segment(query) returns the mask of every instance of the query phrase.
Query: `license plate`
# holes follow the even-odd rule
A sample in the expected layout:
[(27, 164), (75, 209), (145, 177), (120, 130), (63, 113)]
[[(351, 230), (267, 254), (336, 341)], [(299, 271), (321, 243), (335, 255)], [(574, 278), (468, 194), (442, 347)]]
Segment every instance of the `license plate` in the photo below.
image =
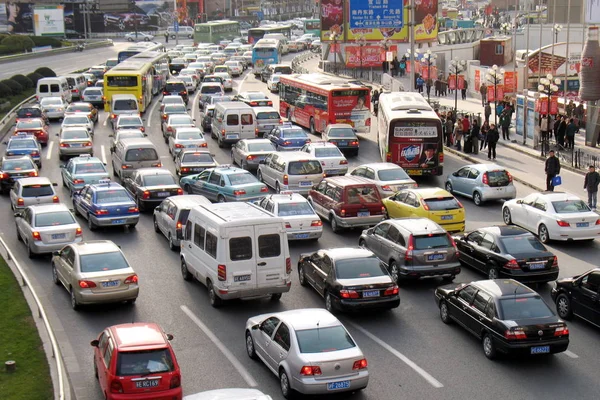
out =
[(411, 175), (422, 175), (423, 173), (423, 171), (421, 170), (410, 169), (405, 171), (408, 173), (406, 174)]
[(337, 382), (332, 382), (327, 384), (327, 390), (333, 390), (346, 389), (350, 387), (350, 381), (341, 381)]
[(82, 144), (78, 143), (73, 143), (72, 142), (71, 147), (82, 147)]
[(58, 234), (53, 234), (51, 235), (52, 239), (62, 239), (66, 238), (66, 234), (65, 233), (62, 233)]
[(117, 219), (119, 220), (114, 220), (113, 219), (112, 224), (121, 224), (125, 223), (125, 220), (123, 219)]
[(576, 223), (576, 227), (582, 228), (583, 227), (589, 227), (589, 222), (583, 222), (581, 223)]
[(453, 219), (453, 215), (442, 215), (441, 218), (443, 220), (451, 220)]
[(196, 172), (201, 172), (206, 168), (192, 168), (191, 171)]
[(192, 144), (191, 145), (187, 145), (186, 148), (195, 148), (199, 146)]
[(543, 263), (531, 263), (533, 264), (529, 264), (529, 269), (532, 270), (544, 269), (545, 268), (545, 264)]
[(433, 261), (442, 260), (446, 257), (445, 256), (444, 254), (431, 254), (433, 255), (428, 255), (427, 258), (428, 261)]
[(251, 275), (237, 275), (239, 276), (234, 276), (234, 282), (239, 282), (250, 281), (251, 279)]
[(101, 98), (98, 96), (88, 96), (88, 100), (98, 100)]
[(118, 285), (119, 284), (119, 280), (114, 280), (112, 281), (102, 282), (102, 287), (114, 287)]
[(339, 141), (338, 144), (338, 146), (347, 146), (348, 144), (348, 142), (346, 141)]
[(153, 380), (136, 381), (135, 383), (135, 387), (138, 388), (150, 388), (159, 386), (159, 380), (157, 379), (155, 379)]
[(366, 211), (368, 212), (358, 212), (357, 215), (359, 217), (368, 217), (370, 216), (370, 212)]
[(533, 354), (546, 354), (550, 352), (550, 346), (535, 346), (530, 349), (532, 355)]
[(238, 135), (226, 135), (226, 138), (229, 139), (237, 139), (238, 137)]
[(303, 187), (307, 187), (312, 186), (312, 182), (308, 181), (301, 181), (300, 183), (299, 181), (299, 186)]
[(309, 234), (307, 233), (304, 233), (300, 234), (295, 234), (295, 238), (300, 239), (305, 239), (309, 237)]
[(379, 297), (380, 293), (379, 290), (373, 290), (371, 291), (363, 291), (363, 298), (368, 297)]
[(264, 128), (269, 129), (273, 129), (274, 127), (274, 125), (265, 125)]
[(159, 197), (167, 197), (171, 194), (168, 192), (158, 192), (157, 195)]

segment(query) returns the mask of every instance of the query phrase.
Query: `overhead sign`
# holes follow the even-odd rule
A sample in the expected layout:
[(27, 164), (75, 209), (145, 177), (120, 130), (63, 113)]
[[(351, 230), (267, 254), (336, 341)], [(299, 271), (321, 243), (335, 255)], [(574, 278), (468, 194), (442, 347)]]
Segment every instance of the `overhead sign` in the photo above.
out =
[(64, 6), (35, 6), (33, 16), (35, 36), (64, 36), (65, 31), (64, 16)]
[(396, 0), (350, 0), (350, 8), (349, 12), (350, 28), (355, 29), (394, 28), (403, 28), (403, 3)]

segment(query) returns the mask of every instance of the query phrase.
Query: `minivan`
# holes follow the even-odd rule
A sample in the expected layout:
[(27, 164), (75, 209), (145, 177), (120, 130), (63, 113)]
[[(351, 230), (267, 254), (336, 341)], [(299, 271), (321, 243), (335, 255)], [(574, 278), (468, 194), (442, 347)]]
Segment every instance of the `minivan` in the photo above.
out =
[(275, 189), (278, 193), (284, 190), (307, 195), (310, 189), (314, 186), (319, 184), (324, 177), (323, 169), (320, 162), (313, 156), (304, 152), (298, 151), (291, 151), (289, 152), (276, 152), (268, 155), (264, 160), (260, 161), (257, 174), (258, 179), (262, 182)]
[(207, 198), (201, 195), (187, 195), (183, 196), (172, 196), (167, 198), (158, 206), (154, 209), (153, 219), (154, 229), (157, 233), (161, 233), (167, 238), (170, 249), (174, 251), (179, 248), (181, 242), (177, 238), (177, 229), (181, 229), (186, 224), (191, 208), (197, 205), (208, 205), (212, 204)]
[(181, 241), (181, 272), (184, 280), (196, 279), (207, 287), (210, 303), (214, 307), (221, 306), (224, 300), (256, 297), (270, 295), (273, 300), (279, 300), (282, 294), (290, 291), (291, 281), (291, 262), (284, 219), (273, 214), (251, 203), (218, 203), (209, 205), (198, 205), (191, 209), (184, 230), (178, 230), (178, 237)]
[(70, 74), (63, 76), (66, 78), (72, 93), (72, 99), (75, 100), (75, 99), (80, 100), (83, 92), (87, 87), (87, 80), (83, 74)]
[(279, 125), (283, 123), (279, 113), (275, 108), (271, 107), (259, 106), (261, 107), (252, 107), (256, 118), (259, 137), (263, 137), (263, 135), (270, 132), (274, 128)]
[(212, 119), (211, 136), (217, 140), (219, 147), (223, 148), (225, 144), (233, 144), (242, 139), (256, 138), (258, 135), (258, 130), (255, 116), (252, 107), (242, 102), (221, 102), (216, 104), (214, 114)]
[(123, 179), (131, 176), (136, 169), (143, 168), (156, 167), (161, 168), (162, 164), (155, 145), (148, 138), (125, 138), (116, 143), (114, 154), (113, 152), (112, 157), (113, 175)]
[(110, 122), (112, 127), (114, 128), (114, 125), (117, 121), (119, 115), (124, 114), (140, 114), (139, 105), (135, 95), (129, 94), (115, 94), (110, 101)]
[(178, 26), (178, 33), (173, 26), (169, 26), (171, 27), (168, 27), (167, 31), (171, 39), (175, 39), (177, 37), (182, 38), (186, 37), (190, 39), (193, 38), (194, 30), (194, 28), (189, 26)]
[(37, 81), (36, 100), (38, 101), (44, 97), (60, 97), (67, 102), (71, 102), (72, 98), (72, 93), (67, 80), (65, 77), (52, 77), (48, 78), (43, 78)]

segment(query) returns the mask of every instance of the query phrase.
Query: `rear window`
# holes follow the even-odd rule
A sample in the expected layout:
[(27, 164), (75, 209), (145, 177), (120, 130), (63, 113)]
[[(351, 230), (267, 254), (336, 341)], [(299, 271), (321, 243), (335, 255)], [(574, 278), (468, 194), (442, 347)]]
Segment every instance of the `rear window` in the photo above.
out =
[(315, 213), (308, 203), (304, 202), (302, 203), (280, 203), (278, 207), (278, 216), (284, 217), (291, 216), (314, 215)]
[(510, 182), (509, 176), (506, 170), (499, 170), (497, 171), (489, 171), (487, 172), (488, 178), (488, 186), (492, 187), (507, 186)]
[(84, 93), (84, 95), (99, 96), (103, 95), (101, 90), (85, 90)]
[(328, 132), (328, 136), (332, 137), (336, 137), (353, 138), (356, 136), (352, 128), (333, 128)]
[(307, 134), (301, 129), (288, 129), (286, 130), (282, 130), (282, 137), (289, 138), (308, 138)]
[(343, 326), (337, 326), (330, 327), (295, 331), (299, 347), (301, 353), (320, 353), (343, 350), (355, 347), (357, 347), (353, 340)]
[(189, 216), (190, 210), (188, 209), (183, 209), (180, 211), (179, 218), (179, 222), (183, 225), (185, 225), (187, 222)]
[(60, 212), (54, 212), (39, 214), (36, 215), (35, 220), (35, 227), (43, 227), (58, 226), (63, 225), (74, 224), (75, 222), (73, 215), (68, 211), (62, 211)]
[(186, 106), (179, 104), (173, 104), (164, 107), (164, 113), (167, 114), (187, 114), (187, 110)]
[(268, 258), (277, 257), (281, 255), (281, 239), (279, 234), (270, 234), (268, 235), (262, 235), (258, 237), (258, 241), (259, 255), (260, 258)]
[(37, 144), (32, 140), (11, 140), (6, 148), (11, 149), (35, 149), (37, 148)]
[(346, 189), (347, 195), (347, 204), (361, 204), (376, 203), (380, 202), (380, 198), (377, 194), (377, 190), (373, 187), (351, 187)]
[(538, 296), (534, 296), (530, 297), (513, 297), (500, 300), (500, 309), (504, 320), (513, 320), (535, 318), (546, 318), (551, 317), (554, 315), (544, 301)]
[(284, 74), (292, 74), (292, 70), (290, 66), (279, 66), (275, 67), (273, 72), (275, 73)]
[(308, 160), (306, 161), (294, 161), (289, 163), (288, 172), (289, 175), (308, 175), (321, 174), (323, 173), (321, 165), (318, 161), (314, 160)]
[(315, 149), (315, 156), (319, 158), (322, 157), (341, 157), (342, 155), (339, 149), (331, 147), (332, 148), (319, 148)]
[(80, 266), (81, 272), (87, 273), (88, 272), (96, 272), (109, 271), (129, 268), (129, 266), (123, 255), (120, 251), (115, 251), (113, 252), (109, 252), (93, 254), (85, 254), (80, 256)]
[(89, 106), (74, 105), (70, 105), (67, 109), (68, 112), (84, 112), (86, 113), (91, 111), (89, 110), (91, 110)]
[(229, 179), (231, 185), (236, 185), (252, 183), (256, 183), (257, 179), (250, 173), (242, 173), (238, 174), (231, 174), (227, 175)]
[(236, 238), (232, 238), (229, 240), (230, 256), (230, 260), (233, 261), (247, 260), (252, 258), (252, 239), (249, 237), (240, 237)]
[(203, 139), (203, 137), (201, 133), (197, 132), (179, 132), (181, 133), (177, 133), (177, 139), (186, 140), (199, 140)]
[(42, 93), (48, 93), (49, 89), (48, 90), (48, 85), (46, 84), (41, 84), (39, 87), (39, 92)]
[(387, 273), (381, 264), (380, 260), (374, 256), (364, 258), (346, 259), (340, 260), (335, 263), (335, 271), (338, 279), (352, 279), (385, 276)]
[(27, 108), (25, 109), (21, 109), (17, 111), (17, 117), (20, 118), (28, 117), (32, 117), (36, 118), (37, 117), (41, 117), (42, 114), (40, 109), (37, 109)]
[(128, 150), (126, 154), (125, 161), (153, 161), (158, 159), (157, 151), (153, 148), (139, 148), (137, 149), (132, 149)]
[(208, 94), (217, 93), (221, 93), (222, 91), (220, 86), (210, 85), (203, 85), (201, 88), (201, 93)]
[(433, 234), (413, 237), (414, 241), (414, 250), (426, 250), (430, 249), (451, 247), (452, 246), (446, 233), (441, 234)]
[(88, 117), (84, 116), (83, 117), (77, 116), (66, 116), (63, 121), (63, 125), (78, 124), (87, 124), (89, 121)]
[(135, 87), (138, 85), (138, 81), (137, 76), (106, 76), (105, 80), (108, 87)]
[(124, 202), (128, 202), (132, 201), (125, 189), (121, 189), (119, 190), (112, 190), (100, 191), (96, 193), (96, 202), (102, 204), (109, 203)]
[(429, 208), (430, 212), (431, 211), (452, 210), (460, 208), (458, 202), (455, 198), (451, 197), (445, 197), (443, 198), (439, 198), (425, 199), (425, 203)]
[(511, 253), (515, 254), (528, 252), (535, 251), (547, 251), (544, 245), (536, 238), (532, 236), (514, 236), (512, 237), (503, 237), (499, 240), (503, 245), (507, 253)]
[(63, 139), (87, 139), (90, 137), (86, 130), (74, 130), (72, 131), (63, 131), (62, 136)]
[(42, 128), (42, 122), (38, 120), (33, 120), (29, 121), (25, 120), (26, 121), (19, 121), (17, 124), (17, 130), (21, 129)]
[(99, 163), (88, 163), (84, 164), (76, 164), (75, 169), (75, 173), (77, 174), (88, 173), (102, 173), (106, 171), (103, 164)]
[(54, 191), (52, 186), (48, 184), (44, 185), (38, 185), (24, 186), (22, 189), (22, 197), (27, 197), (48, 196), (53, 195)]
[(168, 92), (175, 92), (184, 91), (186, 90), (185, 85), (182, 81), (181, 83), (167, 83), (166, 88), (165, 90)]
[(51, 84), (50, 87), (51, 92), (59, 92), (60, 90), (60, 86), (57, 84)]
[(390, 169), (382, 170), (378, 171), (378, 176), (380, 181), (390, 181), (397, 180), (410, 179), (409, 177), (403, 169), (399, 168), (393, 168), (395, 169)]
[(248, 151), (252, 152), (265, 151), (274, 151), (273, 145), (270, 143), (249, 143), (248, 146)]
[(145, 186), (149, 186), (170, 185), (175, 185), (176, 183), (173, 176), (169, 174), (158, 174), (156, 175), (148, 175), (143, 178), (143, 182)]
[(119, 352), (118, 355), (116, 376), (122, 376), (143, 375), (155, 373), (170, 372), (174, 370), (174, 363), (170, 351), (166, 348), (162, 349), (157, 349), (128, 352)]
[(138, 110), (138, 106), (137, 101), (136, 101), (132, 99), (127, 99), (129, 100), (113, 100), (112, 103), (112, 110), (115, 111), (136, 111)]
[(188, 153), (183, 156), (182, 162), (186, 163), (190, 163), (194, 162), (199, 163), (212, 163), (213, 161), (212, 156), (209, 155), (211, 154), (199, 153)]
[(34, 169), (33, 162), (29, 160), (7, 160), (3, 162), (2, 167), (3, 170), (15, 170)]
[(573, 213), (586, 212), (591, 211), (587, 204), (580, 200), (567, 200), (565, 201), (558, 201), (552, 202), (553, 207), (557, 213)]
[(271, 112), (261, 112), (257, 113), (256, 118), (259, 120), (274, 119), (278, 119), (280, 118), (279, 114), (275, 111)]

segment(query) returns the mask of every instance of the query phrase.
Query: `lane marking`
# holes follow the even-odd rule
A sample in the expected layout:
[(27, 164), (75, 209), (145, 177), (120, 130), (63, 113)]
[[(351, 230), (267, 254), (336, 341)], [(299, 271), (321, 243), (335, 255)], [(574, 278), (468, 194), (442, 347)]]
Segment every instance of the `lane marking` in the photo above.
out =
[(222, 342), (217, 337), (195, 314), (184, 305), (181, 305), (180, 308), (205, 334), (225, 356), (239, 373), (250, 387), (257, 387), (258, 385), (254, 378), (253, 378), (249, 372)]
[(197, 122), (197, 113), (199, 110), (199, 108), (197, 106), (199, 99), (200, 92), (200, 88), (198, 88), (193, 98), (192, 103), (192, 117), (195, 121), (193, 122)]
[(440, 388), (444, 387), (444, 385), (423, 369), (407, 357), (379, 338), (364, 328), (354, 323), (355, 322), (346, 321), (345, 323), (352, 326), (367, 336), (402, 361), (425, 379), (429, 383), (436, 388)]
[(106, 164), (107, 162), (106, 156), (105, 147), (104, 145), (101, 145), (101, 158), (103, 163)]
[(102, 124), (103, 126), (107, 126), (108, 121), (110, 117), (110, 113), (109, 112), (103, 123)]
[(567, 350), (563, 353), (567, 356), (573, 359), (575, 359), (579, 358), (579, 356), (572, 352), (568, 350)]
[(158, 103), (157, 99), (156, 101), (153, 101), (153, 104), (148, 114), (147, 123), (147, 127), (150, 128), (151, 126), (152, 117), (154, 113), (155, 108)]
[(46, 160), (50, 160), (52, 156), (52, 151), (54, 144), (54, 142), (52, 141), (50, 141), (47, 146), (47, 149)]

